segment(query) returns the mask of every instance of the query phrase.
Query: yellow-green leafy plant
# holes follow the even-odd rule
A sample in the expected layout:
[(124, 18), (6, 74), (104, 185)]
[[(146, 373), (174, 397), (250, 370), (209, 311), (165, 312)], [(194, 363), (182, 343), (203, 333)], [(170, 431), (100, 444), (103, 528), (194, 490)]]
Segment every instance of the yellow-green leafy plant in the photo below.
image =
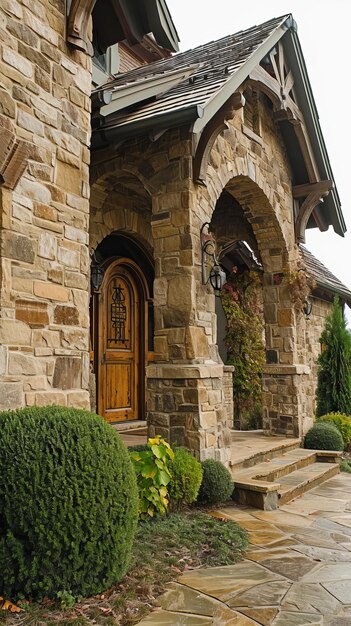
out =
[(325, 421), (334, 424), (341, 434), (344, 441), (345, 449), (349, 448), (351, 441), (351, 416), (341, 413), (333, 412), (318, 417), (319, 421)]
[(169, 501), (168, 488), (167, 488), (172, 476), (171, 471), (171, 467), (174, 457), (174, 453), (170, 446), (160, 435), (148, 439), (148, 449), (143, 451), (137, 451), (130, 454), (136, 474), (139, 493), (139, 519), (144, 520), (152, 517), (157, 513), (163, 515), (167, 512)]

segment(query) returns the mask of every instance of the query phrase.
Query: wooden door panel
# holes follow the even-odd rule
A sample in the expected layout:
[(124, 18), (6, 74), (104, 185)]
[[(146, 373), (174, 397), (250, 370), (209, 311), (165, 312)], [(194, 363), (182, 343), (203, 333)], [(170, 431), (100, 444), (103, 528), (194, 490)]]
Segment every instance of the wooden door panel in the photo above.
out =
[(106, 410), (127, 410), (132, 408), (132, 389), (133, 377), (132, 368), (130, 363), (120, 363), (118, 364), (107, 364), (106, 389)]
[(99, 378), (98, 385), (99, 411), (108, 422), (140, 419), (142, 414), (141, 405), (141, 391), (143, 384), (139, 381), (139, 377), (144, 375), (144, 368), (140, 368), (145, 341), (145, 319), (141, 312), (146, 308), (142, 303), (139, 289), (133, 274), (129, 269), (117, 261), (106, 272), (102, 286), (99, 304)]

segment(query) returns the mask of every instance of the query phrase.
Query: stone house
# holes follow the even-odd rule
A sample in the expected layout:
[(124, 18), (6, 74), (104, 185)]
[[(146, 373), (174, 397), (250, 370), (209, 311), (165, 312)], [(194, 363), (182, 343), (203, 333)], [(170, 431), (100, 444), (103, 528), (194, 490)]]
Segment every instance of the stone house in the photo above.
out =
[[(124, 0), (71, 0), (32, 0), (3, 0), (1, 7), (0, 114), (0, 229), (1, 233), (0, 332), (0, 408), (54, 404), (95, 409), (110, 422), (147, 419), (150, 431), (187, 445), (200, 456), (229, 460), (231, 436), (230, 393), (232, 372), (224, 366), (218, 351), (215, 287), (219, 288), (224, 275), (218, 260), (222, 248), (232, 242), (247, 242), (262, 266), (267, 365), (264, 369), (264, 429), (269, 434), (303, 435), (314, 416), (315, 370), (311, 363), (318, 351), (312, 322), (294, 304), (290, 288), (291, 278), (307, 266), (300, 246), (307, 228), (332, 228), (342, 237), (346, 229), (294, 21), (290, 14), (189, 51), (170, 56), (177, 48), (177, 34), (164, 0), (142, 3), (138, 10)], [(317, 313), (322, 319), (329, 305)]]

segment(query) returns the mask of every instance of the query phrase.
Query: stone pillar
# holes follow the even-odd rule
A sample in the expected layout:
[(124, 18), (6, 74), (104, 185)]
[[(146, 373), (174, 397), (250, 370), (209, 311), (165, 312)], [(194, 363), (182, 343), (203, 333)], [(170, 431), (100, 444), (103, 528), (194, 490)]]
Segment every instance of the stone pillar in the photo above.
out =
[(89, 257), (88, 253), (91, 59), (85, 53), (70, 50), (65, 42), (65, 3), (53, 3), (47, 0), (18, 1), (1, 3), (0, 20), (6, 37), (3, 41), (0, 68), (0, 229), (1, 244), (0, 337), (0, 410), (27, 405), (56, 404), (89, 408), (89, 320), (88, 313), (89, 291)]
[(162, 433), (170, 442), (186, 446), (195, 452), (199, 458), (217, 458), (225, 463), (229, 462), (231, 436), (228, 428), (223, 385), (223, 364), (219, 359), (216, 347), (216, 322), (213, 291), (201, 284), (201, 269), (200, 222), (196, 193), (191, 177), (191, 145), (189, 140), (180, 140), (169, 147), (170, 163), (157, 176), (159, 193), (153, 197), (152, 230), (156, 263), (155, 268), (154, 299), (155, 323), (155, 362), (147, 368), (147, 386), (148, 390), (147, 411), (149, 428), (152, 434)]
[[(308, 420), (306, 398), (306, 386), (309, 381), (310, 367), (299, 360), (298, 331), (297, 327), (298, 321), (291, 298), (287, 271), (265, 272), (264, 279), (264, 310), (266, 329), (266, 365), (263, 372), (263, 428), (267, 434), (277, 434), (297, 437), (302, 436), (304, 429), (304, 423)], [(277, 265), (283, 266), (281, 260)]]

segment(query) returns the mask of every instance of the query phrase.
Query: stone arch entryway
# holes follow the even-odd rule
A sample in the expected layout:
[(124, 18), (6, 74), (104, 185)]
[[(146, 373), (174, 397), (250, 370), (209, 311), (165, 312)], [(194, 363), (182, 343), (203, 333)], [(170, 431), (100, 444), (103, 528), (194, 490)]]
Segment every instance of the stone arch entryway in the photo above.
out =
[[(226, 283), (214, 304), (217, 318), (217, 342), (219, 355), (225, 365), (223, 377), (231, 379), (232, 405), (232, 425), (235, 430), (253, 430), (262, 429), (262, 371), (265, 360), (263, 301), (263, 269), (255, 235), (241, 205), (225, 188), (217, 202), (211, 221), (210, 228), (215, 238), (220, 266), (226, 271)], [(225, 380), (225, 387), (229, 389), (229, 382)]]
[(96, 410), (105, 420), (113, 423), (123, 421), (144, 420), (146, 411), (145, 392), (145, 368), (153, 357), (154, 324), (153, 319), (153, 289), (154, 271), (152, 257), (136, 238), (126, 233), (116, 232), (104, 238), (93, 253), (93, 264), (98, 265), (100, 276), (99, 285), (92, 289), (91, 302), (91, 362), (94, 373), (94, 385), (96, 389)]
[[(265, 329), (266, 363), (263, 367), (263, 425), (266, 433), (277, 433), (295, 436), (303, 432), (303, 423), (305, 418), (304, 395), (300, 391), (304, 382), (303, 374), (308, 373), (305, 367), (299, 364), (298, 325), (289, 288), (289, 277), (296, 268), (298, 254), (294, 239), (294, 232), (288, 225), (288, 218), (291, 224), (291, 208), (289, 202), (278, 202), (279, 198), (269, 187), (261, 174), (257, 177), (246, 163), (239, 174), (233, 176), (223, 157), (223, 165), (214, 169), (209, 167), (207, 186), (203, 192), (208, 204), (216, 207), (210, 217), (211, 225), (218, 247), (218, 254), (225, 244), (232, 241), (246, 241), (263, 267), (263, 306)], [(226, 153), (225, 141), (220, 137), (221, 153)]]

